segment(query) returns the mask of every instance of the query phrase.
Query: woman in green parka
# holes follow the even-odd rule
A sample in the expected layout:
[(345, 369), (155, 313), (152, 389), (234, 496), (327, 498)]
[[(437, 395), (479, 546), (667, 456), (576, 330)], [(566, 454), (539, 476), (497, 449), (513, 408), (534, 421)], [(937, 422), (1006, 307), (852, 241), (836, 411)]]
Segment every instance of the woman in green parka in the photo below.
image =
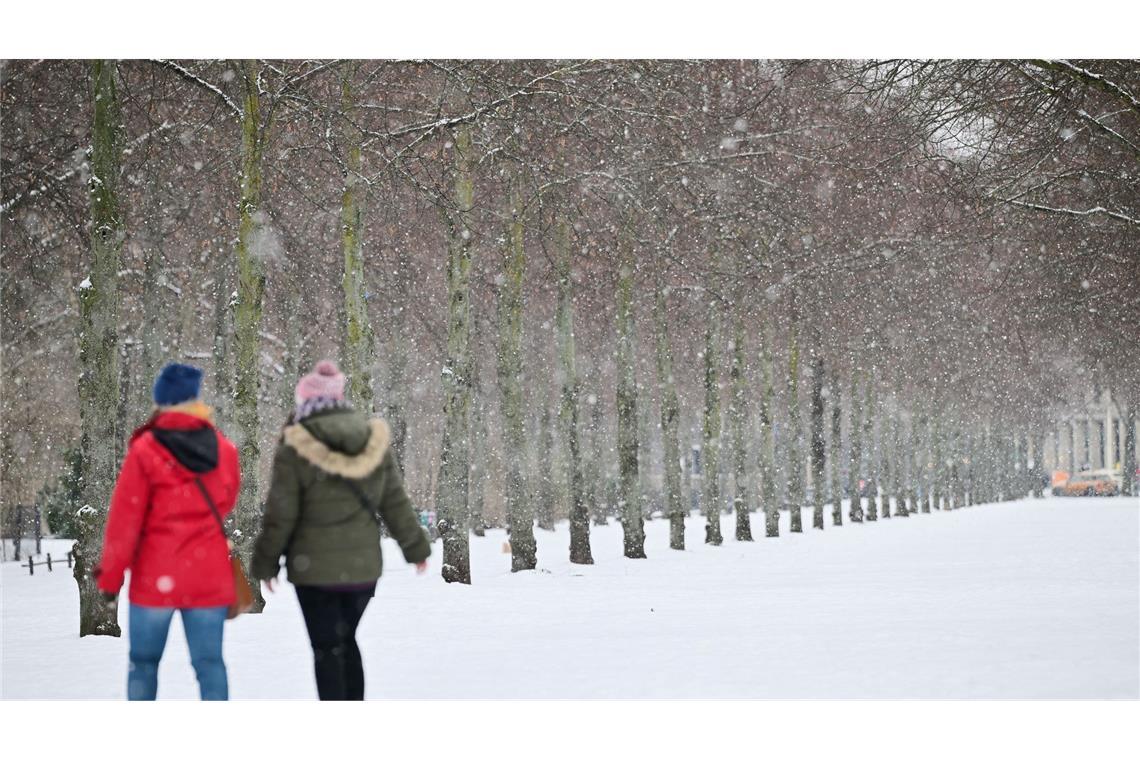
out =
[(344, 400), (345, 377), (333, 362), (324, 360), (298, 382), (295, 394), (296, 406), (276, 450), (260, 535), (255, 544), (250, 573), (272, 591), (284, 555), (288, 580), (295, 586), (312, 646), (318, 693), (321, 700), (362, 700), (364, 696), (363, 666), (354, 634), (383, 569), (378, 524), (382, 520), (402, 550), (405, 559), (424, 574), (431, 547), (404, 488), (402, 476), (391, 450), (388, 424), (351, 409)]

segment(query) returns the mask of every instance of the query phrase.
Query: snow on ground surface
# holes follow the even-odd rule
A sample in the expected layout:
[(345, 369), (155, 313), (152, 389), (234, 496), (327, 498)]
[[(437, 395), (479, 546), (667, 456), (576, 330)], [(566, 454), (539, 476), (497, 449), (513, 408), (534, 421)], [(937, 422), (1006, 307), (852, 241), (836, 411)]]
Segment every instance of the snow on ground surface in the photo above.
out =
[[(594, 566), (573, 566), (567, 561), (568, 528), (538, 532), (539, 571), (512, 575), (503, 530), (472, 538), (473, 586), (446, 585), (439, 576), (439, 542), (434, 546), (431, 575), (419, 577), (399, 559), (397, 546), (385, 539), (386, 571), (359, 631), (369, 698), (1140, 698), (1140, 499), (1049, 498), (997, 504), (838, 528), (789, 535), (784, 514), (781, 538), (705, 547), (702, 518), (689, 517), (685, 553), (667, 549), (668, 524), (660, 520), (647, 523), (647, 560), (623, 559), (620, 526), (593, 527)], [(64, 564), (51, 574), (7, 563), (2, 566), (2, 697), (124, 699), (127, 638), (77, 637), (77, 589)], [(225, 647), (232, 698), (316, 698), (310, 651), (293, 589), (286, 584), (260, 616), (244, 616), (227, 624)], [(160, 673), (159, 698), (197, 698), (197, 688), (179, 621), (174, 622)], [(724, 522), (726, 536), (732, 536), (732, 517)]]

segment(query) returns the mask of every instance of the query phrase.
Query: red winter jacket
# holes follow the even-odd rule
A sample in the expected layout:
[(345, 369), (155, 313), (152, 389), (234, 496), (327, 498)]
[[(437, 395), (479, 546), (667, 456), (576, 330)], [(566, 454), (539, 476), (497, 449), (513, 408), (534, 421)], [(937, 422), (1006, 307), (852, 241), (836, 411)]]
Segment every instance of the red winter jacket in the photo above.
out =
[(232, 509), (238, 496), (240, 477), (237, 450), (210, 422), (193, 414), (165, 410), (133, 433), (113, 494), (104, 538), (103, 555), (95, 573), (100, 590), (118, 594), (127, 569), (131, 570), (130, 602), (142, 606), (174, 608), (228, 606), (236, 600), (227, 542), (194, 479), (200, 477), (223, 519)]

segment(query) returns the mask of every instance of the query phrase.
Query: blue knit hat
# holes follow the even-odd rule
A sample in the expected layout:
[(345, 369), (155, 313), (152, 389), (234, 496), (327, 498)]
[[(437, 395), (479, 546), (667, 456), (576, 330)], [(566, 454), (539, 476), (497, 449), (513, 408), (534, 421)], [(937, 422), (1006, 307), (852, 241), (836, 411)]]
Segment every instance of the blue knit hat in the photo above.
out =
[(177, 404), (197, 398), (199, 394), (202, 376), (202, 370), (190, 365), (175, 363), (169, 363), (161, 370), (155, 382), (153, 392), (155, 403), (160, 406), (168, 406)]

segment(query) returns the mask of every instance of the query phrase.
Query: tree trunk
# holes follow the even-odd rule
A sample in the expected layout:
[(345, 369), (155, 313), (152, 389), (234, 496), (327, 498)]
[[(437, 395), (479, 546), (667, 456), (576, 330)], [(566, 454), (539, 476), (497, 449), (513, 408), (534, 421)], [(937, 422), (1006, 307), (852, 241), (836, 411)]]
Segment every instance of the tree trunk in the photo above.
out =
[(825, 485), (826, 481), (825, 464), (824, 403), (823, 391), (824, 387), (824, 367), (822, 357), (817, 354), (812, 363), (811, 430), (811, 461), (813, 485), (813, 528), (824, 530)]
[(398, 463), (403, 466), (406, 454), (407, 427), (406, 410), (408, 381), (406, 340), (404, 334), (407, 307), (397, 304), (390, 311), (390, 321), (387, 327), (388, 340), (385, 358), (388, 365), (385, 415), (392, 433), (392, 450)]
[(474, 202), (473, 176), (475, 160), (469, 124), (456, 127), (454, 141), (455, 161), (454, 198), (456, 210), (454, 218), (444, 212), (449, 231), (447, 280), (449, 313), (446, 363), (441, 373), (444, 399), (444, 426), (440, 454), (437, 503), (437, 525), (443, 545), (442, 576), (446, 582), (470, 583), (469, 527), (470, 521), (468, 498), (470, 470), (469, 451), (471, 393), (474, 371), (470, 342), (471, 313), (469, 287), (473, 237), (471, 215)]
[(355, 407), (369, 415), (373, 412), (373, 380), (372, 373), (375, 362), (375, 345), (366, 302), (363, 258), (361, 192), (361, 149), (362, 135), (355, 121), (356, 102), (353, 86), (357, 63), (349, 63), (341, 82), (341, 129), (344, 181), (341, 210), (342, 228), (342, 247), (344, 260), (343, 285), (345, 319), (342, 352), (344, 358), (346, 381), (346, 397)]
[(1136, 486), (1135, 480), (1136, 458), (1136, 406), (1134, 401), (1129, 400), (1125, 412), (1125, 422), (1124, 451), (1122, 459), (1122, 476), (1123, 483), (1122, 492), (1126, 495), (1134, 495)]
[[(265, 273), (260, 251), (254, 249), (256, 241), (260, 239), (265, 221), (261, 210), (262, 182), (262, 160), (264, 148), (257, 69), (254, 61), (242, 61), (244, 87), (239, 215), (239, 228), (235, 256), (237, 272), (237, 298), (234, 315), (234, 349), (235, 355), (234, 414), (239, 434), (239, 455), (243, 471), (248, 475), (242, 478), (238, 502), (233, 519), (234, 543), (248, 565), (261, 520), (258, 498), (258, 478), (260, 455), (260, 422), (258, 405), (260, 388), (259, 355), (259, 335), (265, 286)], [(254, 612), (260, 612), (265, 604), (259, 586), (254, 584)]]
[(942, 510), (942, 505), (944, 461), (943, 450), (943, 431), (942, 416), (937, 416), (934, 421), (931, 437), (931, 450), (930, 454), (933, 465), (930, 471), (930, 500), (933, 510)]
[(911, 416), (910, 435), (906, 459), (908, 469), (905, 484), (908, 496), (908, 513), (913, 514), (919, 511), (920, 474), (922, 465), (921, 448), (920, 444), (922, 421), (921, 416), (912, 410)]
[(119, 432), (115, 440), (115, 452), (114, 457), (116, 462), (121, 462), (125, 456), (128, 441), (127, 431), (131, 429), (128, 421), (130, 404), (131, 358), (128, 344), (124, 343), (121, 346), (119, 366), (119, 394), (116, 406), (115, 430)]
[(879, 459), (881, 463), (881, 476), (876, 479), (882, 484), (881, 508), (881, 517), (889, 519), (891, 515), (891, 495), (893, 491), (893, 483), (894, 469), (892, 465), (893, 447), (891, 436), (892, 426), (890, 416), (887, 412), (884, 402), (881, 398), (878, 410), (881, 429), (879, 451)]
[(842, 486), (839, 460), (841, 448), (841, 420), (842, 414), (840, 385), (838, 374), (833, 371), (830, 385), (831, 423), (830, 455), (831, 473), (831, 485), (832, 517), (834, 526), (841, 526), (843, 522), (842, 507)]
[(862, 499), (860, 493), (859, 485), (862, 463), (860, 405), (860, 398), (858, 394), (858, 370), (852, 370), (852, 386), (850, 407), (849, 444), (849, 489), (850, 495), (849, 518), (853, 523), (863, 523)]
[(641, 513), (645, 521), (651, 521), (653, 509), (651, 501), (653, 494), (653, 485), (650, 478), (652, 469), (651, 444), (651, 430), (655, 425), (650, 404), (644, 403), (638, 405), (639, 456), (638, 465), (639, 478), (638, 485)]
[(567, 218), (559, 217), (555, 225), (555, 242), (557, 250), (558, 306), (557, 319), (561, 377), (561, 404), (559, 414), (560, 427), (567, 443), (569, 478), (569, 493), (570, 561), (575, 564), (593, 564), (590, 542), (590, 518), (585, 490), (583, 464), (579, 438), (579, 406), (580, 384), (576, 367), (576, 352), (574, 331), (571, 228)]
[(672, 355), (669, 338), (665, 288), (659, 284), (655, 292), (656, 348), (656, 365), (661, 401), (661, 426), (663, 446), (663, 466), (666, 509), (670, 522), (670, 549), (685, 550), (685, 509), (681, 485), (681, 468), (679, 442), (679, 403), (672, 363)]
[(907, 454), (903, 449), (903, 437), (902, 422), (897, 412), (892, 423), (892, 455), (893, 459), (892, 474), (892, 490), (896, 497), (896, 517), (909, 517), (910, 511), (907, 505), (907, 496), (905, 487), (907, 464)]
[(632, 242), (628, 237), (632, 231), (626, 230), (616, 287), (617, 375), (616, 401), (617, 421), (617, 440), (620, 486), (620, 512), (622, 516), (624, 555), (629, 558), (645, 558), (644, 542), (645, 538), (640, 498), (638, 494), (638, 436), (637, 391), (635, 372), (634, 327), (632, 297), (634, 266), (632, 255)]
[[(233, 406), (233, 385), (234, 369), (232, 364), (233, 308), (236, 304), (234, 286), (234, 257), (219, 254), (215, 256), (214, 277), (214, 331), (212, 349), (214, 401), (217, 419), (227, 421), (232, 418)], [(183, 304), (189, 304), (187, 319), (183, 321), (184, 331), (188, 329), (193, 315), (193, 294), (187, 289), (183, 294)], [(180, 336), (179, 343), (183, 343), (184, 338)]]
[(874, 423), (876, 415), (871, 379), (872, 374), (868, 372), (867, 381), (864, 387), (864, 397), (863, 436), (864, 444), (867, 448), (867, 477), (869, 486), (865, 519), (872, 522), (878, 520), (878, 478), (876, 449), (874, 439)]
[(1034, 498), (1043, 498), (1045, 486), (1044, 487), (1045, 472), (1043, 459), (1045, 444), (1045, 433), (1038, 427), (1032, 439), (1032, 465), (1030, 469), (1031, 485)]
[(116, 412), (119, 393), (117, 320), (119, 295), (117, 281), (125, 225), (118, 191), (122, 149), (116, 63), (111, 60), (97, 60), (91, 63), (94, 110), (89, 191), (92, 219), (92, 265), (90, 273), (80, 286), (79, 380), (78, 385), (81, 418), (82, 494), (83, 504), (76, 516), (77, 539), (74, 548), (75, 565), (72, 573), (78, 584), (80, 636), (95, 635), (120, 636), (116, 607), (105, 604), (90, 573), (101, 556), (104, 530), (117, 470), (116, 444), (125, 431), (116, 430)]
[(801, 446), (803, 435), (799, 396), (799, 346), (794, 324), (791, 329), (789, 348), (789, 360), (787, 381), (789, 414), (789, 430), (787, 447), (788, 465), (786, 499), (790, 517), (790, 532), (802, 532), (801, 506), (804, 501), (805, 490), (804, 483), (804, 464)]
[(738, 315), (735, 325), (732, 360), (730, 374), (732, 386), (731, 420), (735, 494), (734, 499), (735, 520), (735, 538), (739, 541), (753, 541), (750, 522), (751, 505), (749, 499), (747, 484), (747, 449), (745, 437), (746, 422), (748, 418), (746, 397), (747, 387), (744, 364), (745, 325), (743, 315)]
[(720, 307), (715, 296), (710, 292), (708, 296), (708, 312), (705, 334), (704, 369), (704, 382), (705, 398), (703, 436), (704, 508), (706, 519), (705, 543), (720, 546), (723, 540), (720, 523), (719, 453), (721, 431), (719, 361), (718, 346), (720, 339)]
[(157, 375), (167, 341), (165, 316), (168, 310), (163, 308), (165, 283), (162, 221), (164, 217), (161, 201), (161, 192), (153, 180), (149, 188), (149, 200), (150, 212), (145, 221), (148, 229), (144, 240), (145, 252), (142, 292), (143, 310), (141, 329), (141, 365), (138, 371), (137, 389), (132, 393), (134, 402), (131, 417), (139, 421), (147, 417), (147, 410), (153, 408), (153, 381)]
[(760, 426), (760, 462), (762, 505), (765, 517), (765, 537), (779, 537), (779, 511), (776, 481), (773, 423), (773, 397), (774, 393), (771, 358), (768, 350), (765, 333), (761, 331), (761, 344), (759, 354), (761, 373), (761, 391), (759, 408)]
[(592, 510), (594, 524), (603, 526), (608, 524), (606, 502), (608, 496), (603, 483), (605, 476), (602, 465), (603, 457), (602, 403), (595, 393), (587, 396), (590, 407), (590, 437), (586, 484), (588, 495), (588, 502)]
[(487, 479), (487, 459), (486, 442), (487, 432), (482, 391), (477, 363), (473, 361), (473, 368), (475, 373), (472, 404), (471, 447), (472, 455), (470, 471), (471, 481), (469, 485), (470, 527), (475, 536), (483, 537), (486, 527), (484, 515), (485, 499), (485, 487)]
[(535, 468), (532, 472), (532, 481), (535, 485), (537, 526), (540, 530), (554, 531), (554, 509), (556, 500), (555, 493), (554, 472), (556, 466), (554, 440), (554, 427), (551, 421), (549, 393), (544, 393), (541, 402), (542, 406), (538, 424), (538, 455)]
[(523, 210), (516, 179), (512, 178), (503, 278), (499, 301), (500, 319), (500, 339), (498, 365), (504, 447), (503, 455), (506, 465), (505, 492), (512, 559), (512, 572), (535, 569), (537, 563), (534, 533), (532, 503), (527, 494), (523, 474), (523, 461), (526, 450), (523, 413), (522, 374), (523, 285), (526, 266), (524, 239)]
[(927, 479), (930, 469), (920, 465), (933, 465), (928, 448), (927, 455), (922, 461), (917, 459), (920, 443), (919, 434), (925, 434), (928, 438), (930, 434), (929, 418), (924, 413), (919, 420), (919, 430), (915, 430), (914, 445), (917, 460), (919, 464), (913, 476), (916, 489), (920, 489), (921, 513), (930, 513), (930, 488)]

